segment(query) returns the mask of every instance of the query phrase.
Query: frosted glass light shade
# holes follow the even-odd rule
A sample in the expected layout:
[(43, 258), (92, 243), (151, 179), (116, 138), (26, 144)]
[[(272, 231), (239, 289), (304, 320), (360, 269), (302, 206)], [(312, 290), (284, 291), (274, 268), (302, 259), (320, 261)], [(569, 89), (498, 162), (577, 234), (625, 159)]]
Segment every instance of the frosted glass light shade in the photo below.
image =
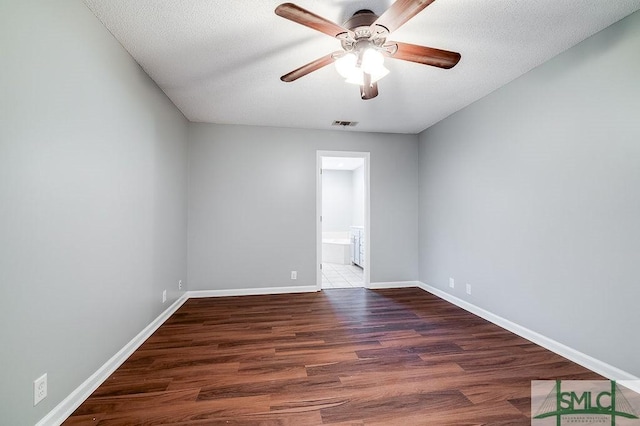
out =
[[(358, 72), (351, 77), (346, 79), (346, 82), (352, 84), (360, 86), (364, 84), (364, 73), (361, 69), (357, 69)], [(376, 72), (371, 74), (371, 81), (372, 83), (376, 82), (386, 76), (390, 71), (383, 66), (379, 69), (374, 71)]]
[(362, 61), (361, 67), (363, 71), (372, 75), (380, 74), (382, 69), (384, 68), (384, 57), (382, 53), (375, 49), (369, 48), (364, 51)]
[(348, 53), (335, 61), (335, 66), (337, 71), (343, 78), (348, 79), (352, 77), (354, 73), (357, 69), (356, 67), (357, 59), (356, 55), (352, 53)]
[(358, 85), (364, 85), (364, 73), (370, 74), (372, 83), (377, 81), (386, 76), (390, 72), (384, 65), (384, 55), (379, 51), (372, 48), (368, 48), (362, 54), (361, 66), (357, 67), (358, 58), (356, 54), (352, 52), (346, 54), (335, 61), (335, 67), (339, 74), (345, 79), (347, 83)]

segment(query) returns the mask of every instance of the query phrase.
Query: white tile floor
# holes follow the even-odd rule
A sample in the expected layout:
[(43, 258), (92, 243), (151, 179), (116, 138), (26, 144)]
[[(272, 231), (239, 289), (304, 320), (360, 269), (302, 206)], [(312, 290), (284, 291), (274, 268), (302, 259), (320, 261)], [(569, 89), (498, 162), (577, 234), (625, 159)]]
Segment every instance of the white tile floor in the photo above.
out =
[(322, 275), (322, 288), (345, 288), (364, 287), (363, 276), (363, 269), (355, 265), (346, 265), (331, 263), (327, 263), (323, 262)]

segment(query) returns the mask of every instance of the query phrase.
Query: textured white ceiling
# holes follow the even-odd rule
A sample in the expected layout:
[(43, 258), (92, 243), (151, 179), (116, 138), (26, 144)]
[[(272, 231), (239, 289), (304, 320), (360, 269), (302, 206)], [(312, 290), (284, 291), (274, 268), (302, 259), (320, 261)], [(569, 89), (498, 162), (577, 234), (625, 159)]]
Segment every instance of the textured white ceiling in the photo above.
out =
[[(437, 0), (394, 33), (389, 39), (460, 52), (463, 58), (455, 68), (447, 70), (387, 58), (386, 65), (392, 73), (379, 82), (379, 97), (366, 101), (360, 100), (358, 87), (345, 83), (331, 65), (291, 83), (280, 82), (280, 76), (304, 64), (340, 48), (339, 41), (328, 36), (275, 15), (274, 8), (283, 1), (271, 0), (84, 0), (88, 6), (190, 121), (306, 128), (329, 129), (334, 120), (358, 121), (358, 125), (343, 131), (417, 133), (484, 96), (593, 34), (640, 8), (640, 0)], [(356, 10), (368, 8), (380, 15), (393, 1), (389, 0), (296, 0), (296, 4), (341, 25)]]

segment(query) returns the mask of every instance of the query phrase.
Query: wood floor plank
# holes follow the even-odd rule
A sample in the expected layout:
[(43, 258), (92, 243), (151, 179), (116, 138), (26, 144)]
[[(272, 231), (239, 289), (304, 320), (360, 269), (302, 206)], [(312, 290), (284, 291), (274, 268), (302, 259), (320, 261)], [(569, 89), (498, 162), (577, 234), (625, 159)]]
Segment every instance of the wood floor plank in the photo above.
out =
[(424, 419), (440, 410), (446, 410), (451, 407), (464, 407), (473, 405), (461, 392), (454, 390), (396, 396), (392, 395), (375, 399), (365, 399), (355, 398), (333, 407), (321, 409), (322, 419), (327, 422), (344, 421), (350, 420), (356, 413), (364, 419), (366, 424), (369, 419), (384, 421), (389, 424), (400, 417), (422, 415)]
[(263, 425), (403, 425), (530, 425), (530, 385), (532, 380), (573, 379), (603, 379), (596, 374), (432, 295), (415, 288), (370, 291), (359, 289), (334, 289), (313, 293), (190, 299), (173, 315), (66, 420), (65, 425)]
[(88, 400), (80, 407), (76, 413), (81, 415), (83, 411), (88, 414), (95, 412), (103, 412), (105, 413), (134, 411), (147, 409), (151, 405), (179, 405), (183, 403), (194, 402), (200, 393), (200, 389), (186, 389), (188, 390), (150, 392), (122, 395), (112, 395), (104, 397), (95, 397)]

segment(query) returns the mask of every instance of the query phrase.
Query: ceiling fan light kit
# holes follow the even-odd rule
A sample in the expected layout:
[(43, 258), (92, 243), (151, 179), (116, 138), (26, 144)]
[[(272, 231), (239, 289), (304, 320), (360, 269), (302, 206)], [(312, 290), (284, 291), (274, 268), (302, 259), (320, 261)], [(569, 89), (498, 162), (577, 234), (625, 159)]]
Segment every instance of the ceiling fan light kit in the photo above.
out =
[(283, 3), (276, 8), (275, 14), (328, 35), (340, 40), (343, 49), (324, 56), (282, 76), (281, 81), (291, 82), (334, 62), (337, 71), (347, 83), (359, 85), (362, 100), (372, 99), (378, 95), (377, 82), (388, 74), (389, 70), (384, 65), (385, 57), (418, 63), (448, 69), (456, 65), (460, 59), (460, 53), (387, 40), (388, 35), (394, 31), (434, 1), (435, 0), (397, 0), (380, 16), (369, 10), (358, 10), (342, 27), (292, 3)]
[(364, 84), (364, 73), (371, 75), (371, 82), (374, 83), (378, 81), (389, 73), (388, 69), (384, 67), (384, 57), (382, 53), (372, 48), (365, 48), (362, 52), (356, 53), (349, 52), (336, 60), (335, 65), (337, 72), (344, 78), (347, 83), (359, 85), (360, 86)]

